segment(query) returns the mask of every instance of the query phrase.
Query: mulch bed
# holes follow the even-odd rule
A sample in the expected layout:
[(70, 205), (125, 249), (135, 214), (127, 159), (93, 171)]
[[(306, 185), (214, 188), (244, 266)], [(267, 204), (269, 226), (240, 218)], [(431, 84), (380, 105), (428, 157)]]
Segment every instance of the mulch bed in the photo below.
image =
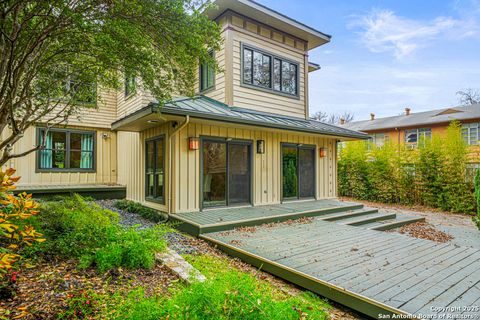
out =
[(103, 275), (98, 274), (94, 269), (80, 270), (76, 268), (77, 261), (59, 261), (57, 262), (43, 262), (32, 268), (20, 272), (17, 279), (17, 294), (13, 299), (6, 301), (0, 301), (0, 317), (12, 318), (19, 317), (23, 319), (54, 319), (56, 314), (65, 310), (69, 296), (75, 295), (80, 292), (92, 290), (100, 294), (122, 292), (126, 293), (136, 287), (144, 286), (146, 295), (166, 294), (173, 281), (178, 281), (177, 277), (169, 272), (166, 267), (159, 265), (150, 270), (125, 270), (120, 268), (111, 270)]
[(433, 225), (425, 222), (418, 222), (406, 225), (398, 229), (387, 231), (390, 232), (396, 232), (408, 235), (412, 237), (429, 240), (441, 243), (447, 242), (453, 239), (451, 235), (436, 229)]

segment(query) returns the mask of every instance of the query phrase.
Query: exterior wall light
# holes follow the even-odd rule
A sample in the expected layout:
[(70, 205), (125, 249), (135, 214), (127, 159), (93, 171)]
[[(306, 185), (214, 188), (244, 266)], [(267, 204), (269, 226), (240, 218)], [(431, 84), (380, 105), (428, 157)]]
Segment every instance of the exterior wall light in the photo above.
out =
[(198, 137), (190, 137), (189, 140), (189, 150), (198, 150), (199, 148), (200, 141)]
[(257, 140), (257, 154), (264, 154), (265, 152), (265, 140)]
[(327, 148), (321, 147), (323, 148), (319, 148), (319, 157), (322, 158), (326, 157), (327, 153)]

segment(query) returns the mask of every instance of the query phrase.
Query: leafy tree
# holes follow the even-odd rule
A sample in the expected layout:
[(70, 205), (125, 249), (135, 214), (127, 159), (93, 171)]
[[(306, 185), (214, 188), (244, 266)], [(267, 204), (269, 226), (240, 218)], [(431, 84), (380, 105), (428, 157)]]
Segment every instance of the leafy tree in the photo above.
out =
[(9, 159), (23, 156), (43, 146), (36, 146), (22, 153), (13, 153), (13, 146), (20, 139), (27, 128), (41, 121), (48, 127), (65, 122), (77, 114), (81, 107), (96, 107), (96, 90), (119, 89), (124, 85), (126, 75), (138, 79), (137, 83), (142, 89), (149, 90), (160, 103), (170, 99), (173, 92), (193, 96), (193, 86), (199, 61), (216, 65), (208, 49), (218, 49), (220, 38), (219, 27), (201, 13), (211, 4), (201, 0), (139, 0), (121, 1), (99, 0), (45, 0), (41, 1), (19, 0), (0, 1), (0, 134), (4, 137), (0, 143), (0, 165), (5, 164)]

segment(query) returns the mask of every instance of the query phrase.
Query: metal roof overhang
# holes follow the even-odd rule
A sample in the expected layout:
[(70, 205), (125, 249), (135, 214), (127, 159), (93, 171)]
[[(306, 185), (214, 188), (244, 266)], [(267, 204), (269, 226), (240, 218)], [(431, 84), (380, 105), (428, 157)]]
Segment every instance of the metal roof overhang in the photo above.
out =
[(149, 105), (127, 116), (112, 123), (111, 129), (115, 131), (130, 131), (139, 132), (157, 126), (168, 121), (182, 121), (187, 114), (192, 118), (208, 121), (215, 121), (223, 123), (232, 123), (242, 125), (290, 131), (327, 136), (337, 138), (343, 140), (366, 139), (370, 136), (366, 134), (350, 130), (351, 133), (343, 133), (341, 134), (313, 129), (307, 127), (293, 126), (256, 120), (240, 119), (218, 114), (208, 114), (201, 112), (183, 110), (168, 106), (169, 105), (159, 108), (155, 103), (150, 103)]

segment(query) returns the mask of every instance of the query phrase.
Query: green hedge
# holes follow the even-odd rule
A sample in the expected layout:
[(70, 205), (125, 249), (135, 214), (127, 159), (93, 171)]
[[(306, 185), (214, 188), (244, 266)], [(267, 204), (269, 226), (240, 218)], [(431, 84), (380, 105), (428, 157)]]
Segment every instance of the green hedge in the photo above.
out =
[(339, 153), (338, 171), (339, 183), (339, 194), (359, 199), (387, 203), (410, 204), (416, 204), (439, 208), (446, 211), (474, 214), (476, 206), (473, 189), (473, 182), (467, 175), (467, 148), (461, 136), (461, 125), (457, 122), (452, 122), (448, 128), (445, 136), (439, 136), (433, 135), (432, 139), (418, 141), (418, 148), (411, 150), (394, 143), (386, 143), (383, 147), (378, 148), (363, 141), (348, 142), (340, 148)]

